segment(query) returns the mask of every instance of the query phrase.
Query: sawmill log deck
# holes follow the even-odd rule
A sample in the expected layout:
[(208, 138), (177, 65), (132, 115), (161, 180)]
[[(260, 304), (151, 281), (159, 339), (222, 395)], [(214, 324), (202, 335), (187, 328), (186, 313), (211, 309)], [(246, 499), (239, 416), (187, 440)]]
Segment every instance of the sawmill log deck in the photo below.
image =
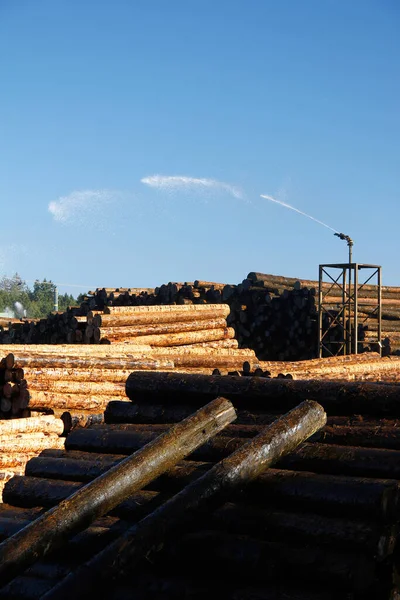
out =
[[(301, 594), (307, 599), (323, 595), (323, 573), (327, 578), (338, 571), (341, 575), (333, 578), (331, 598), (355, 599), (392, 598), (392, 573), (399, 515), (400, 451), (386, 448), (355, 447), (342, 445), (352, 428), (362, 439), (364, 430), (372, 441), (384, 432), (381, 443), (386, 444), (390, 436), (396, 438), (400, 415), (387, 413), (382, 420), (362, 413), (343, 415), (331, 414), (323, 428), (304, 443), (245, 487), (237, 489), (206, 518), (198, 516), (193, 532), (185, 530), (181, 543), (165, 543), (165, 552), (152, 554), (151, 588), (138, 584), (138, 575), (117, 582), (115, 588), (124, 600), (128, 589), (135, 590), (149, 598), (156, 598), (154, 590), (168, 568), (168, 577), (177, 577), (176, 566), (184, 564), (188, 579), (186, 591), (199, 585), (198, 573), (188, 564), (193, 559), (200, 569), (209, 564), (204, 557), (197, 558), (196, 543), (216, 561), (215, 565), (230, 564), (234, 589), (251, 590), (258, 584), (273, 598), (279, 599), (276, 580), (290, 573), (298, 588), (286, 592)], [(4, 500), (27, 510), (49, 509), (123, 461), (130, 452), (137, 450), (166, 430), (168, 424), (186, 418), (205, 396), (196, 394), (194, 402), (190, 378), (184, 374), (178, 396), (170, 404), (162, 388), (157, 394), (151, 385), (151, 396), (145, 396), (137, 403), (114, 401), (107, 406), (105, 420), (111, 422), (72, 430), (68, 436), (66, 449), (45, 450), (28, 462), (25, 477), (14, 477), (5, 484)], [(278, 404), (270, 411), (257, 397), (245, 402), (234, 396), (238, 419), (190, 455), (190, 459), (179, 463), (111, 510), (112, 518), (133, 523), (162, 506), (166, 499), (211, 470), (215, 461), (227, 459), (233, 451), (241, 449), (264, 426), (273, 422), (285, 408)], [(83, 580), (75, 563), (69, 567), (73, 538), (52, 560), (59, 575), (51, 580), (39, 577), (40, 587), (27, 570), (0, 591), (0, 598), (12, 594), (23, 584), (33, 597), (41, 597), (34, 589), (36, 585), (51, 598), (66, 585), (65, 594)], [(243, 570), (251, 556), (269, 556), (275, 566), (271, 572), (264, 568)], [(97, 544), (97, 551), (110, 552), (110, 542), (119, 538), (107, 532)], [(0, 535), (4, 526), (4, 537), (14, 532), (0, 510)], [(326, 433), (337, 436), (337, 444), (327, 443)], [(92, 551), (86, 558), (90, 565), (97, 564)], [(45, 559), (32, 565), (43, 572)], [(265, 379), (258, 377), (233, 377), (244, 381)], [(70, 579), (63, 579), (67, 570), (75, 575)], [(316, 556), (324, 556), (324, 562), (315, 563)], [(307, 548), (302, 562), (301, 548)], [(207, 550), (208, 542), (216, 544)], [(219, 375), (220, 380), (232, 378)]]

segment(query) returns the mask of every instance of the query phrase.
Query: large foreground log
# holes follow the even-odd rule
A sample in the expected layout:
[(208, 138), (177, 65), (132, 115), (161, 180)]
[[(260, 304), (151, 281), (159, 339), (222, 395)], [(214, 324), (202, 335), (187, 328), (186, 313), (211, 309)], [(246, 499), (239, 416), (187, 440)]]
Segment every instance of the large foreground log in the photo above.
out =
[(0, 545), (0, 581), (3, 585), (21, 572), (27, 567), (73, 534), (86, 527), (97, 518), (108, 512), (133, 492), (138, 491), (158, 475), (183, 458), (199, 445), (219, 431), (236, 417), (234, 409), (229, 401), (219, 398), (198, 411), (188, 419), (174, 426), (155, 441), (110, 470), (94, 482), (90, 483), (75, 494)]
[(380, 416), (389, 414), (393, 417), (400, 414), (400, 400), (399, 387), (395, 385), (354, 382), (338, 382), (305, 380), (269, 379), (258, 377), (220, 376), (189, 374), (135, 372), (131, 374), (126, 383), (126, 395), (135, 402), (148, 401), (158, 401), (161, 396), (164, 403), (202, 403), (204, 399), (223, 395), (235, 401), (236, 408), (253, 408), (257, 406), (267, 410), (278, 408), (283, 411), (295, 406), (299, 400), (312, 399), (321, 403), (329, 414), (335, 415), (358, 414)]
[(271, 425), (266, 430), (224, 461), (214, 466), (211, 470), (188, 486), (150, 515), (133, 527), (90, 561), (74, 572), (44, 597), (48, 599), (53, 598), (61, 599), (74, 597), (83, 598), (93, 586), (110, 585), (116, 577), (133, 568), (141, 558), (155, 552), (160, 543), (164, 544), (172, 534), (183, 530), (199, 511), (218, 506), (230, 491), (253, 480), (271, 464), (290, 451), (325, 424), (326, 416), (322, 408), (315, 402), (305, 402)]

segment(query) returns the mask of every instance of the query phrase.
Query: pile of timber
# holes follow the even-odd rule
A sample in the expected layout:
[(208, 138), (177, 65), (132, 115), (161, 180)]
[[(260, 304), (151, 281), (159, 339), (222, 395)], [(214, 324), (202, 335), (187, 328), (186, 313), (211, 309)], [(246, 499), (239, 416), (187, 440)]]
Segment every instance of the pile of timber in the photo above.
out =
[[(102, 522), (71, 540), (63, 552), (47, 557), (16, 577), (0, 594), (0, 598), (21, 598), (21, 589), (35, 597), (58, 598), (83, 597), (97, 581), (111, 599), (204, 597), (211, 590), (227, 599), (292, 600), (392, 600), (396, 597), (397, 565), (396, 548), (399, 526), (400, 474), (400, 410), (398, 386), (378, 383), (305, 381), (252, 377), (136, 372), (127, 380), (126, 391), (133, 403), (114, 401), (107, 406), (104, 424), (71, 431), (64, 451), (46, 451), (28, 462), (25, 476), (9, 480), (2, 494), (7, 505), (0, 509), (0, 535), (11, 535), (1, 516), (21, 520), (16, 529), (79, 490), (86, 484), (122, 462), (125, 457), (138, 450), (216, 396), (228, 397), (235, 407), (237, 420), (187, 454), (187, 458), (110, 510)], [(187, 495), (181, 489), (193, 485), (196, 497), (205, 500), (209, 495), (201, 487), (202, 476), (212, 472), (213, 465), (230, 457), (285, 412), (306, 399), (317, 399), (327, 412), (327, 424), (265, 472), (200, 513), (189, 523), (185, 520), (188, 507), (179, 500)], [(138, 547), (124, 558), (120, 557), (135, 539)], [(176, 518), (171, 518), (171, 496), (180, 491), (172, 505)], [(137, 551), (147, 559), (136, 564)], [(151, 532), (151, 547), (145, 545)]]
[[(156, 288), (99, 288), (89, 294), (78, 307), (71, 307), (64, 313), (54, 314), (36, 323), (26, 321), (12, 324), (0, 334), (0, 343), (94, 343), (98, 336), (93, 330), (93, 316), (110, 314), (109, 310), (175, 305), (183, 308), (187, 305), (227, 304), (231, 309), (226, 318), (228, 327), (233, 328), (239, 347), (253, 349), (260, 360), (305, 360), (315, 358), (317, 354), (317, 340), (318, 284), (317, 280), (304, 280), (254, 272), (250, 272), (244, 280), (237, 285), (203, 281), (164, 284)], [(379, 341), (377, 334), (377, 286), (364, 284), (362, 294), (359, 298), (358, 330), (359, 346), (358, 351), (377, 351), (381, 343), (384, 355), (400, 353), (400, 287), (382, 286), (382, 335)], [(336, 354), (342, 333), (339, 326), (331, 326), (337, 317), (341, 298), (339, 288), (323, 283), (323, 292), (331, 291), (324, 299), (323, 330), (328, 332), (324, 338), (325, 346)]]
[(70, 307), (65, 311), (52, 312), (47, 318), (37, 319), (26, 319), (11, 323), (6, 327), (0, 330), (0, 343), (5, 344), (33, 344), (82, 343), (85, 341), (84, 337), (87, 324), (87, 320), (83, 313), (81, 307)]
[(226, 319), (230, 311), (229, 305), (223, 304), (216, 305), (195, 305), (183, 306), (173, 305), (161, 306), (107, 307), (102, 315), (97, 311), (89, 313), (87, 318), (91, 325), (94, 343), (129, 343), (137, 345), (143, 344), (156, 347), (168, 347), (211, 343), (213, 347), (237, 347), (237, 341), (233, 341), (235, 333), (233, 328), (228, 328)]
[[(127, 400), (125, 392), (125, 383), (131, 372), (136, 370), (163, 371), (179, 371), (211, 374), (216, 369), (222, 373), (243, 371), (244, 363), (249, 370), (258, 368), (259, 363), (253, 351), (244, 349), (182, 346), (172, 347), (152, 347), (144, 345), (121, 344), (81, 346), (73, 345), (28, 345), (2, 346), (3, 351), (9, 353), (4, 360), (5, 367), (0, 373), (5, 373), (7, 378), (14, 377), (13, 373), (17, 374), (20, 382), (23, 382), (24, 416), (28, 416), (31, 411), (61, 415), (67, 410), (75, 419), (87, 420), (90, 415), (100, 415), (110, 400)], [(2, 387), (7, 390), (11, 387), (11, 416), (21, 416), (12, 412), (14, 404), (20, 406), (21, 398), (15, 393), (22, 384), (8, 382)]]
[(39, 455), (42, 450), (47, 449), (55, 449), (60, 450), (64, 448), (65, 437), (61, 437), (65, 432), (64, 421), (52, 415), (35, 417), (4, 420), (0, 420), (0, 497), (5, 483), (15, 475), (22, 475), (26, 464), (30, 458)]
[(0, 419), (4, 419), (11, 418), (28, 416), (27, 412), (29, 401), (29, 393), (27, 389), (27, 384), (24, 378), (24, 372), (15, 364), (14, 357), (11, 353), (3, 357), (0, 361)]
[[(17, 599), (86, 598), (98, 593), (110, 599), (138, 597), (142, 598), (203, 597), (205, 589), (221, 590), (221, 574), (224, 580), (224, 598), (235, 598), (238, 588), (251, 595), (255, 580), (252, 573), (247, 573), (246, 542), (232, 557), (233, 562), (242, 554), (243, 564), (227, 580), (226, 573), (230, 566), (218, 559), (219, 574), (210, 588), (215, 569), (206, 574), (201, 567), (195, 574), (191, 560), (183, 554), (194, 535), (215, 533), (224, 536), (225, 505), (227, 501), (233, 502), (234, 509), (246, 510), (246, 503), (259, 496), (258, 489), (266, 469), (289, 453), (324, 425), (326, 416), (321, 406), (314, 402), (304, 402), (233, 451), (226, 451), (224, 461), (180, 461), (218, 438), (236, 415), (230, 402), (220, 397), (179, 423), (165, 428), (161, 436), (157, 430), (149, 431), (152, 444), (143, 445), (131, 456), (92, 453), (84, 451), (47, 452), (27, 464), (27, 476), (14, 478), (5, 485), (4, 495), (8, 504), (0, 505), (0, 537), (5, 540), (0, 547), (0, 598)], [(271, 576), (260, 566), (265, 575), (264, 587), (272, 592), (276, 587), (276, 576)], [(80, 476), (66, 477), (65, 467), (69, 468), (74, 464), (83, 468)], [(170, 554), (179, 560), (170, 569)], [(48, 474), (39, 473), (45, 465), (39, 461), (47, 462)], [(28, 464), (36, 472), (36, 476), (28, 475)], [(234, 533), (233, 543), (243, 537)], [(208, 550), (207, 539), (200, 542)], [(297, 581), (297, 590), (305, 584)], [(46, 514), (43, 509), (54, 507)], [(205, 522), (211, 528), (204, 531)]]
[(313, 359), (305, 361), (284, 362), (274, 361), (260, 361), (259, 366), (251, 372), (249, 368), (245, 373), (267, 377), (283, 377), (297, 379), (361, 381), (400, 383), (400, 356), (381, 357), (379, 353), (369, 352), (356, 355), (336, 356), (319, 359)]

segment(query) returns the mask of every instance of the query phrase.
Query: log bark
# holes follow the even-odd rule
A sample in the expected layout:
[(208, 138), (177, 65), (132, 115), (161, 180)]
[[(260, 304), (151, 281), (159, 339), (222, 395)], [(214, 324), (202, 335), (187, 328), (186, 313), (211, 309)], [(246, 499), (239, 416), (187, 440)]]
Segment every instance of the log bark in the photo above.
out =
[(149, 373), (131, 373), (126, 383), (126, 395), (135, 402), (150, 401), (159, 402), (160, 393), (165, 403), (193, 403), (204, 402), (204, 399), (223, 395), (233, 400), (238, 409), (262, 408), (269, 411), (276, 409), (283, 411), (295, 405), (299, 400), (310, 399), (318, 400), (331, 415), (343, 415), (360, 414), (381, 417), (386, 415), (395, 416), (400, 414), (397, 385), (366, 383), (357, 382), (301, 381), (255, 377), (191, 375), (168, 373)]
[(141, 488), (210, 437), (219, 431), (236, 417), (235, 412), (230, 402), (220, 398), (200, 410), (188, 419), (174, 426), (155, 442), (113, 468), (96, 481), (88, 485), (32, 524), (16, 534), (0, 545), (0, 581), (3, 585), (20, 573), (38, 558), (46, 555), (63, 540), (83, 529), (97, 518), (108, 512), (128, 496)]
[[(106, 581), (111, 583), (116, 573), (122, 574), (128, 566), (131, 570), (143, 556), (149, 556), (150, 550), (154, 552), (162, 540), (163, 544), (170, 535), (178, 529), (182, 531), (202, 509), (218, 506), (230, 491), (254, 479), (270, 465), (310, 436), (325, 423), (326, 416), (319, 404), (312, 402), (305, 402), (277, 421), (227, 460), (216, 465), (202, 477), (195, 481), (167, 502), (150, 516), (131, 528), (113, 544), (65, 579), (48, 594), (46, 598), (71, 598), (71, 594), (82, 598), (95, 582), (98, 587)], [(82, 582), (81, 573), (85, 572), (84, 590), (81, 586)]]

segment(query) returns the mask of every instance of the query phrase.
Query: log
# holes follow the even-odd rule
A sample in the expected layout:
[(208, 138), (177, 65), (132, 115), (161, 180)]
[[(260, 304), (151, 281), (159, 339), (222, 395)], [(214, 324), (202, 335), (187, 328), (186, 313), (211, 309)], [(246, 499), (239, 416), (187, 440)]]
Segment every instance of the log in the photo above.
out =
[[(258, 540), (249, 536), (240, 536), (211, 530), (186, 534), (162, 556), (168, 565), (179, 564), (185, 573), (206, 572), (217, 577), (222, 563), (229, 573), (244, 572), (249, 580), (267, 584), (271, 581), (293, 580), (298, 577), (303, 580), (323, 586), (328, 581), (331, 588), (347, 591), (361, 598), (365, 598), (372, 588), (378, 584), (378, 571), (374, 558), (361, 552), (341, 549), (337, 550), (321, 545), (309, 545)], [(53, 590), (43, 597), (51, 599)], [(60, 583), (55, 589), (62, 587)], [(119, 558), (116, 562), (122, 562)]]
[[(134, 344), (147, 344), (158, 347), (181, 345), (210, 341), (214, 341), (233, 338), (235, 337), (235, 332), (233, 328), (227, 327), (222, 327), (214, 329), (210, 329), (168, 334), (150, 335), (137, 336), (132, 338), (128, 335), (125, 337), (118, 337), (117, 341), (127, 343), (128, 343), (133, 339)], [(99, 340), (101, 337), (101, 332), (99, 335)]]
[(68, 368), (64, 369), (60, 368), (44, 368), (40, 369), (30, 368), (25, 368), (26, 376), (29, 382), (29, 389), (34, 389), (35, 382), (56, 382), (60, 381), (101, 383), (106, 382), (125, 383), (132, 370), (116, 369), (78, 369)]
[(217, 329), (226, 327), (226, 318), (217, 318), (213, 319), (193, 320), (185, 322), (175, 321), (172, 323), (166, 323), (142, 325), (134, 325), (128, 326), (119, 323), (114, 326), (96, 326), (96, 319), (94, 319), (95, 325), (94, 338), (96, 342), (103, 338), (114, 339), (131, 337), (135, 338), (140, 336), (167, 334), (200, 331), (208, 329)]
[(213, 314), (225, 317), (229, 315), (230, 307), (226, 304), (193, 304), (188, 306), (180, 305), (134, 306), (109, 306), (104, 308), (105, 315), (109, 314), (114, 315), (124, 314), (135, 315), (139, 318), (139, 315), (144, 315), (149, 314), (153, 317), (158, 313), (163, 314), (164, 318), (168, 318), (167, 315), (174, 315), (176, 321), (176, 315), (179, 315), (179, 319), (183, 315), (188, 314), (193, 318), (194, 313), (197, 318), (201, 318), (200, 315), (208, 315)]
[(37, 435), (31, 434), (24, 434), (19, 437), (14, 435), (4, 436), (0, 441), (1, 451), (7, 454), (12, 453), (37, 453), (42, 450), (50, 447), (59, 448), (63, 448), (64, 446), (65, 438), (61, 438), (56, 434)]
[[(398, 482), (393, 479), (379, 479), (319, 474), (300, 471), (269, 469), (239, 493), (237, 500), (246, 505), (264, 507), (276, 507), (289, 511), (302, 511), (336, 517), (353, 517), (383, 522), (392, 522), (396, 520), (400, 493)], [(25, 485), (20, 490), (19, 495), (9, 496), (10, 492), (8, 487), (7, 497), (20, 505), (22, 498), (31, 498), (35, 505), (40, 503), (36, 488), (31, 486), (30, 476), (36, 484), (38, 477), (43, 479), (39, 494), (45, 494), (48, 486), (47, 498), (52, 498), (52, 488), (47, 483), (48, 479), (82, 482), (90, 481), (121, 461), (124, 457), (112, 455), (100, 455), (92, 453), (82, 461), (82, 456), (74, 458), (65, 453), (63, 457), (41, 456), (31, 458), (26, 466), (26, 477), (20, 482)], [(198, 478), (212, 467), (212, 463), (190, 461), (186, 460), (167, 471), (147, 486), (151, 490), (161, 492), (176, 493), (185, 485)], [(57, 501), (54, 497), (51, 506)]]
[(310, 399), (318, 400), (330, 415), (343, 415), (360, 414), (381, 417), (386, 415), (395, 416), (400, 414), (398, 385), (352, 382), (318, 381), (308, 380), (268, 379), (259, 377), (215, 376), (190, 374), (152, 373), (137, 372), (130, 375), (126, 383), (126, 395), (135, 402), (152, 401), (158, 402), (161, 394), (164, 403), (193, 403), (204, 402), (204, 399), (223, 395), (233, 400), (238, 409), (261, 407), (265, 410), (277, 409), (283, 411), (295, 405), (299, 400)]
[(198, 411), (191, 417), (174, 426), (154, 443), (145, 447), (139, 452), (112, 468), (95, 482), (89, 483), (66, 500), (0, 545), (0, 583), (4, 585), (40, 557), (44, 556), (65, 539), (87, 526), (97, 518), (108, 512), (131, 494), (140, 489), (207, 439), (219, 431), (236, 417), (235, 412), (230, 402), (220, 398)]
[[(147, 556), (165, 542), (171, 534), (176, 535), (178, 530), (183, 531), (201, 510), (218, 506), (230, 491), (252, 480), (273, 463), (319, 429), (326, 422), (326, 416), (319, 404), (312, 402), (305, 402), (277, 421), (227, 460), (216, 465), (204, 475), (185, 488), (148, 517), (129, 529), (116, 541), (65, 579), (44, 598), (71, 598), (71, 594), (82, 598), (94, 584), (98, 588), (106, 582), (111, 584), (116, 575), (124, 572), (128, 565), (131, 570), (143, 556)], [(81, 574), (85, 572), (83, 589)]]
[(123, 400), (125, 397), (123, 393), (116, 390), (114, 394), (107, 393), (102, 395), (98, 394), (91, 394), (91, 395), (75, 393), (60, 393), (31, 390), (30, 395), (29, 407), (33, 409), (47, 409), (45, 408), (64, 410), (104, 410), (107, 404), (111, 400)]
[(173, 360), (157, 360), (125, 357), (127, 358), (90, 357), (54, 356), (44, 356), (26, 355), (24, 356), (18, 356), (18, 365), (22, 367), (39, 368), (68, 368), (81, 369), (99, 368), (108, 369), (141, 369), (139, 370), (148, 369), (152, 371), (159, 369), (169, 369), (174, 367)]
[(218, 509), (210, 516), (210, 528), (232, 534), (253, 536), (261, 540), (276, 542), (299, 543), (328, 546), (339, 549), (358, 549), (374, 556), (381, 561), (393, 554), (397, 537), (396, 525), (392, 524), (383, 529), (382, 524), (368, 521), (330, 517), (310, 513), (306, 514), (252, 507), (250, 511), (247, 505), (229, 502)]
[(89, 380), (84, 381), (66, 380), (47, 380), (43, 378), (41, 379), (34, 379), (29, 384), (29, 390), (32, 395), (32, 391), (43, 391), (51, 393), (54, 392), (57, 394), (74, 394), (87, 395), (120, 395), (125, 396), (125, 382), (109, 381), (103, 381), (93, 382)]

